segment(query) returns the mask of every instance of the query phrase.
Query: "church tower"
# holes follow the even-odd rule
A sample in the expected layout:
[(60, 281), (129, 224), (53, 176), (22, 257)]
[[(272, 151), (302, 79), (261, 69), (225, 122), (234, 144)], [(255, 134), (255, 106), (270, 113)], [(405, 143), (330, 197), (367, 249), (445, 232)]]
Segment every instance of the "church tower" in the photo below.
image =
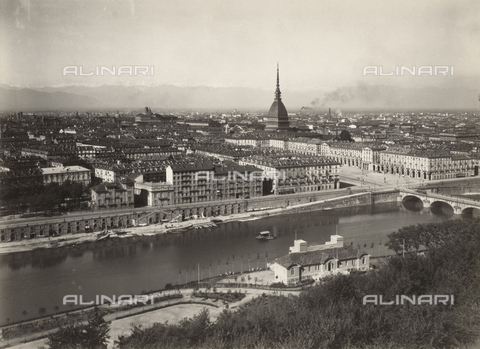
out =
[(269, 110), (267, 117), (266, 128), (265, 130), (268, 131), (285, 130), (289, 129), (288, 113), (282, 101), (279, 83), (279, 67), (277, 62), (277, 81), (274, 101)]

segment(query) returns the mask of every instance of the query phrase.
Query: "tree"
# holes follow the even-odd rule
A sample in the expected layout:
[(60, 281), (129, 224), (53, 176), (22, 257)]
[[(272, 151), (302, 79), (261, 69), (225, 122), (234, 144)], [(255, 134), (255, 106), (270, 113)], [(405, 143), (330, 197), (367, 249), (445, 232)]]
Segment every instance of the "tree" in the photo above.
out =
[(191, 319), (183, 321), (180, 325), (180, 327), (185, 329), (185, 336), (189, 341), (191, 346), (195, 345), (202, 342), (208, 335), (210, 331), (211, 325), (208, 309), (203, 309), (200, 313), (196, 315)]
[(103, 349), (107, 348), (107, 342), (108, 338), (109, 326), (104, 320), (97, 308), (96, 308), (92, 317), (91, 317), (86, 325), (72, 325), (61, 328), (56, 332), (48, 336), (47, 346), (51, 349)]
[(342, 130), (338, 137), (338, 140), (343, 141), (354, 142), (354, 141), (351, 137), (351, 136), (350, 132), (346, 130)]
[(39, 196), (35, 195), (29, 198), (28, 202), (30, 210), (30, 212), (34, 212), (37, 213), (41, 208), (41, 200), (39, 200)]

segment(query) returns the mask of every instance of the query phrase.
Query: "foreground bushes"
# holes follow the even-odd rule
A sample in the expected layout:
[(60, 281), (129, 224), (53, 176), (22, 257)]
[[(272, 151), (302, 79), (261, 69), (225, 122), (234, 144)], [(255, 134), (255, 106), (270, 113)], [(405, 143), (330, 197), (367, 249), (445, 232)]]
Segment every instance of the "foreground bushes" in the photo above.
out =
[(50, 349), (106, 349), (107, 347), (109, 327), (107, 323), (103, 320), (102, 314), (96, 308), (95, 311), (89, 320), (87, 324), (75, 325), (70, 325), (62, 328), (58, 331), (49, 335), (47, 343)]

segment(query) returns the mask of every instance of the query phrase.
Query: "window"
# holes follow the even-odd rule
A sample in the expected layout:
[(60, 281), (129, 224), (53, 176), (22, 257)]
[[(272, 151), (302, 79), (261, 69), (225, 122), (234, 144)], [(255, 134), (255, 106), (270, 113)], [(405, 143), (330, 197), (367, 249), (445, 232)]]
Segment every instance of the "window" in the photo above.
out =
[(362, 264), (366, 264), (366, 257), (363, 257), (362, 260)]
[(295, 275), (295, 270), (293, 267), (291, 270), (291, 275)]

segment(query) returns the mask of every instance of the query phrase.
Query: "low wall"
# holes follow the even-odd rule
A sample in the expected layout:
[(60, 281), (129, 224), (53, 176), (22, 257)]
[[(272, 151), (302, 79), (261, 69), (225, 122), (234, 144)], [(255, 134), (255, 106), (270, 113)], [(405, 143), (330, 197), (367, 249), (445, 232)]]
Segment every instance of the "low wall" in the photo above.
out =
[[(248, 201), (247, 211), (252, 211), (253, 209), (276, 208), (280, 208), (319, 201), (328, 199), (333, 198), (341, 197), (349, 194), (350, 191), (345, 190), (347, 189), (343, 189), (341, 190), (337, 190), (333, 192), (313, 192), (309, 194), (295, 195), (273, 195), (260, 198), (256, 198)], [(355, 191), (351, 191), (352, 193)]]
[(462, 194), (470, 192), (480, 192), (480, 177), (471, 177), (467, 179), (457, 179), (437, 182), (435, 183), (426, 183), (421, 189), (429, 189), (435, 193), (449, 195), (455, 195)]
[(398, 200), (399, 194), (398, 190), (388, 190), (390, 191), (377, 192), (373, 193), (372, 196), (372, 205), (380, 204), (382, 203), (395, 202)]
[(287, 209), (284, 213), (292, 213), (310, 211), (314, 210), (329, 209), (346, 207), (355, 206), (360, 206), (367, 205), (371, 204), (371, 193), (363, 193), (361, 194), (355, 194), (351, 196), (344, 196), (336, 198), (330, 199), (320, 202), (298, 207), (292, 207), (291, 209)]
[(345, 192), (339, 193), (340, 195), (336, 197), (324, 198), (318, 202), (313, 202), (296, 204), (295, 207), (286, 207), (285, 209), (276, 211), (269, 213), (283, 213), (287, 214), (301, 212), (316, 210), (350, 207), (372, 205), (383, 203), (397, 202), (398, 195), (398, 191), (394, 190), (389, 191), (372, 193), (368, 192), (349, 195), (345, 195)]

